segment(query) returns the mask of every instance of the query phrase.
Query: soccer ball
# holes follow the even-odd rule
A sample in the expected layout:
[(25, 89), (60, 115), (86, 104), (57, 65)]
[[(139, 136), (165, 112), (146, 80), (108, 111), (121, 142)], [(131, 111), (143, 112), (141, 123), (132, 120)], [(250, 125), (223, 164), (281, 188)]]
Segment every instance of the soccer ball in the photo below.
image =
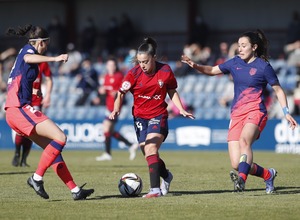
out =
[(118, 187), (121, 194), (125, 197), (132, 197), (137, 196), (141, 193), (143, 186), (142, 180), (137, 174), (133, 173), (127, 173), (123, 175), (119, 181)]

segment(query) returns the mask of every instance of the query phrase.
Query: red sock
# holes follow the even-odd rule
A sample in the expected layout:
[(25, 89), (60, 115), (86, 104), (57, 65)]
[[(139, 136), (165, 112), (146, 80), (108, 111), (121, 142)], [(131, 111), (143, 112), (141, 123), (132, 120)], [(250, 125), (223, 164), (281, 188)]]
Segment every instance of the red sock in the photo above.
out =
[(70, 190), (71, 190), (77, 186), (74, 182), (72, 177), (67, 167), (67, 166), (63, 160), (62, 155), (61, 157), (61, 153), (56, 159), (52, 165), (52, 167), (55, 172), (65, 184)]
[(268, 180), (271, 176), (271, 175), (268, 169), (266, 169), (262, 167), (255, 163), (253, 163), (252, 168), (250, 172), (251, 175), (257, 176), (263, 178), (264, 180)]
[(54, 161), (61, 152), (65, 144), (66, 143), (59, 143), (59, 141), (55, 141), (53, 140), (47, 145), (43, 152), (41, 156), (40, 161), (37, 168), (36, 173), (37, 174), (43, 177), (46, 171)]
[(148, 163), (150, 178), (150, 184), (151, 188), (158, 188), (160, 187), (160, 183), (159, 166), (159, 158), (157, 154), (153, 155), (151, 155), (146, 158), (146, 159)]

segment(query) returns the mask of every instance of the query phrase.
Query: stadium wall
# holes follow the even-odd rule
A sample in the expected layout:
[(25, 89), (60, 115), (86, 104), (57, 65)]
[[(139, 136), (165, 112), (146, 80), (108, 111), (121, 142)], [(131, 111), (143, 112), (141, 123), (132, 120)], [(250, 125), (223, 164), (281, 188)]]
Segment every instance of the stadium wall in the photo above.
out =
[[(162, 147), (161, 150), (207, 150), (212, 151), (227, 150), (227, 142), (226, 142), (229, 120), (200, 120), (178, 119), (173, 119), (169, 121), (169, 135)], [(256, 150), (271, 151), (279, 153), (287, 153), (300, 154), (300, 143), (299, 126), (293, 132), (289, 127), (286, 120), (270, 119), (259, 140), (254, 144), (253, 149)], [(55, 122), (61, 127), (68, 137), (68, 141), (65, 149), (87, 150), (104, 148), (104, 136), (102, 130), (102, 125), (101, 121), (91, 120), (90, 121), (84, 120), (80, 121), (70, 120), (60, 120)], [(0, 122), (0, 149), (14, 149), (13, 138), (14, 134), (3, 118)], [(135, 131), (131, 120), (121, 120), (116, 124), (116, 129), (132, 142), (136, 141)], [(113, 150), (123, 149), (127, 147), (113, 140), (112, 145)], [(34, 148), (39, 149), (35, 145)]]

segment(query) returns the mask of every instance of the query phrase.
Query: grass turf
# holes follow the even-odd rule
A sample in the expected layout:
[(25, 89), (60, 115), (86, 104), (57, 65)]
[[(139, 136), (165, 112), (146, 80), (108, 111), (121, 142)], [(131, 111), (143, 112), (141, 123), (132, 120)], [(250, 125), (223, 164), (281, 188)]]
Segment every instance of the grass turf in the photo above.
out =
[(249, 176), (246, 186), (246, 191), (242, 193), (233, 193), (233, 185), (229, 177), (229, 173), (231, 169), (227, 152), (183, 151), (161, 151), (161, 156), (174, 176), (169, 194), (163, 197), (151, 199), (137, 198), (122, 198), (117, 187), (119, 179), (123, 174), (130, 172), (136, 173), (142, 178), (144, 185), (142, 194), (147, 193), (149, 188), (149, 180), (147, 164), (139, 151), (135, 161), (129, 161), (127, 151), (113, 151), (113, 161), (103, 162), (95, 162), (95, 157), (101, 153), (94, 151), (64, 151), (63, 156), (77, 184), (89, 183), (84, 188), (95, 188), (95, 193), (86, 201), (73, 201), (70, 192), (54, 173), (52, 169), (48, 170), (44, 178), (46, 190), (50, 196), (50, 200), (45, 200), (38, 196), (26, 183), (28, 177), (35, 171), (41, 152), (33, 149), (27, 161), (32, 166), (27, 168), (11, 166), (11, 162), (13, 155), (13, 151), (0, 151), (0, 219), (299, 219), (300, 213), (300, 186), (299, 155), (277, 154), (270, 152), (254, 152), (255, 161), (259, 164), (266, 167), (273, 167), (279, 172), (275, 182), (277, 193), (270, 195), (265, 194), (265, 184), (262, 179)]

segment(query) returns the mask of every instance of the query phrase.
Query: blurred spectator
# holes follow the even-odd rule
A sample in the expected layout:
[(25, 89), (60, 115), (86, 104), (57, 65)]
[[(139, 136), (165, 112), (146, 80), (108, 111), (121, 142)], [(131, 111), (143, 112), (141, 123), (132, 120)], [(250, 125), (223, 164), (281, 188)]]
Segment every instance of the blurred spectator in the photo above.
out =
[(221, 42), (219, 45), (219, 50), (216, 56), (216, 60), (214, 65), (218, 65), (225, 62), (229, 57), (228, 52), (229, 54), (229, 47), (227, 42)]
[(58, 16), (54, 16), (51, 20), (50, 23), (47, 28), (48, 33), (51, 40), (51, 45), (50, 43), (46, 52), (52, 55), (57, 55), (63, 53), (65, 48), (66, 48), (66, 38), (65, 29), (60, 20)]
[(300, 81), (297, 82), (297, 87), (295, 88), (293, 92), (294, 106), (294, 110), (293, 114), (296, 115), (300, 115)]
[(98, 74), (94, 68), (93, 67), (90, 59), (86, 57), (82, 62), (81, 66), (79, 70), (79, 74), (75, 77), (78, 77), (79, 81), (77, 85), (77, 87), (80, 91), (80, 96), (75, 105), (78, 106), (85, 105), (85, 104), (91, 93), (97, 90), (98, 86)]
[(239, 54), (238, 48), (238, 44), (239, 43), (235, 42), (231, 44), (228, 51), (228, 56), (229, 58), (233, 58), (235, 56)]
[(229, 79), (228, 83), (226, 83), (226, 86), (220, 98), (219, 99), (219, 104), (223, 107), (230, 107), (234, 97), (234, 85), (232, 77), (232, 75), (230, 74), (228, 75)]
[(123, 13), (121, 17), (119, 28), (120, 46), (123, 47), (127, 48), (131, 46), (131, 41), (132, 43), (135, 38), (135, 34), (136, 35), (134, 26), (132, 22), (132, 21), (128, 15), (129, 14)]
[(195, 43), (199, 44), (203, 47), (206, 46), (209, 33), (209, 28), (205, 21), (204, 21), (203, 17), (199, 16), (196, 16), (194, 23), (192, 25), (190, 33), (189, 42), (190, 44)]
[(80, 40), (81, 38), (81, 51), (84, 57), (89, 57), (92, 55), (93, 49), (94, 49), (97, 36), (97, 29), (95, 25), (94, 20), (92, 17), (87, 17), (84, 28), (83, 29), (81, 33)]
[(295, 71), (299, 73), (300, 63), (300, 17), (298, 11), (294, 11), (293, 13), (292, 20), (289, 25), (288, 27), (286, 44), (284, 47), (284, 51), (287, 57), (287, 64), (289, 67), (293, 67), (297, 69), (293, 71)]
[(119, 46), (119, 26), (117, 18), (113, 16), (113, 18), (112, 16), (108, 22), (108, 28), (106, 34), (106, 48), (108, 55), (115, 55), (116, 51)]
[(71, 76), (75, 76), (76, 75), (81, 63), (83, 58), (82, 57), (81, 53), (77, 50), (76, 49), (74, 44), (72, 43), (68, 43), (67, 48), (67, 52), (69, 56), (68, 61), (69, 62), (63, 63), (60, 64), (58, 71), (59, 75)]
[[(12, 65), (14, 61), (14, 57), (17, 53), (16, 49), (14, 48), (9, 48), (0, 53), (0, 93), (5, 93), (6, 91), (6, 87), (7, 83), (8, 75), (11, 69)], [(10, 59), (11, 58), (13, 59)]]
[(286, 45), (297, 41), (300, 40), (300, 16), (298, 11), (294, 11), (292, 15), (292, 19), (288, 26), (287, 35)]

